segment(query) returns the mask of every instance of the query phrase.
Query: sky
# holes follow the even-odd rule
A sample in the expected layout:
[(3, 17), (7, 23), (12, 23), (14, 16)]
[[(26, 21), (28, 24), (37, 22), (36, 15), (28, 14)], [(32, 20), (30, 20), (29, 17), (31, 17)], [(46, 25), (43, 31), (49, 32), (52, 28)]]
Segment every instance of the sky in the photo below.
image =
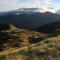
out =
[(54, 12), (57, 10), (60, 10), (60, 0), (0, 0), (0, 12), (7, 11), (15, 10), (21, 8), (41, 8), (45, 9), (45, 7), (47, 11), (48, 10)]

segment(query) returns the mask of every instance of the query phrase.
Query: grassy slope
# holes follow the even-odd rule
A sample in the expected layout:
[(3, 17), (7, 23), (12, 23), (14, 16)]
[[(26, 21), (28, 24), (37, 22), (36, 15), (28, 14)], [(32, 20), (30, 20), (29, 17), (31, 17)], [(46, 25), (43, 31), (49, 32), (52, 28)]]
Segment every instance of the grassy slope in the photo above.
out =
[(13, 60), (60, 60), (60, 35), (58, 35), (54, 37), (47, 38), (43, 41), (35, 44), (29, 45), (31, 46), (27, 46), (20, 48), (12, 49), (14, 48), (12, 48), (6, 51), (2, 52), (0, 52), (0, 58), (3, 58), (3, 60), (5, 59), (10, 60), (10, 59)]
[[(40, 41), (40, 42), (32, 44), (27, 45), (29, 46), (24, 46), (20, 48), (20, 47), (15, 48), (11, 48), (7, 50), (0, 52), (0, 60), (60, 60), (60, 34), (59, 34), (55, 36), (51, 36), (46, 38), (45, 39)], [(38, 38), (39, 37), (44, 37), (42, 38), (47, 37), (45, 35), (37, 32), (32, 32), (28, 30), (20, 29), (20, 30), (13, 28), (15, 29), (13, 29), (8, 32), (12, 32), (13, 35), (18, 35), (18, 36), (22, 33), (26, 35), (28, 37), (33, 35), (33, 36)]]

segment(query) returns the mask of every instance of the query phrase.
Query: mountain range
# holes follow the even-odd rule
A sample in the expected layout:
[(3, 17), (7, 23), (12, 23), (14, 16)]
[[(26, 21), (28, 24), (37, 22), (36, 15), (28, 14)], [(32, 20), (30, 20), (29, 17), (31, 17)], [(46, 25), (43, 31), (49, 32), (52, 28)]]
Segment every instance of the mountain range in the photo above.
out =
[[(39, 27), (43, 25), (48, 23), (55, 22), (55, 21), (59, 21), (60, 20), (60, 15), (49, 12), (41, 13), (41, 12), (35, 12), (33, 13), (33, 11), (38, 9), (31, 9), (32, 12), (29, 12), (30, 11), (30, 9), (25, 9), (23, 10), (23, 9), (19, 9), (15, 11), (5, 12), (5, 13), (3, 13), (3, 14), (2, 13), (0, 14), (0, 23), (9, 23), (9, 24), (12, 24), (15, 25), (16, 27), (18, 27), (18, 28), (24, 28), (24, 29), (35, 30)], [(28, 10), (28, 12), (24, 12), (25, 10)], [(2, 14), (2, 15), (1, 14)]]

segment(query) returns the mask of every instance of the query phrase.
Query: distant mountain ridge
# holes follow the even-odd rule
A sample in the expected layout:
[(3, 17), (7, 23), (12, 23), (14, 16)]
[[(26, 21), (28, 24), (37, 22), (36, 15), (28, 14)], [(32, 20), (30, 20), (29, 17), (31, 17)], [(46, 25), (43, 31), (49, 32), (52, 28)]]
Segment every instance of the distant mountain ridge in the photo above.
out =
[(38, 12), (39, 9), (37, 8), (21, 8), (16, 10), (4, 12), (0, 12), (0, 16), (13, 14), (19, 14), (28, 13), (26, 14), (30, 13), (28, 14)]
[(49, 23), (53, 22), (58, 21), (60, 20), (60, 15), (49, 12), (41, 13), (40, 12), (30, 13), (28, 14), (23, 12), (21, 15), (20, 11), (11, 11), (13, 12), (8, 12), (8, 14), (6, 15), (0, 16), (0, 23), (9, 23), (14, 25), (19, 28), (22, 28), (32, 30), (36, 30), (39, 26)]

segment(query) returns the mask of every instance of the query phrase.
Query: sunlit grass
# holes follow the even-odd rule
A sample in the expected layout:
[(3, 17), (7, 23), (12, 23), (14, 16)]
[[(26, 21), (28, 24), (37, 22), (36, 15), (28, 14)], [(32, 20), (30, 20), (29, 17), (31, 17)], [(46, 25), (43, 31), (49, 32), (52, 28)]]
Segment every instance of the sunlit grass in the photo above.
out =
[[(17, 48), (15, 49), (15, 48), (11, 48), (12, 49), (6, 50), (6, 51), (0, 52), (0, 57), (2, 59), (3, 58), (3, 60), (7, 59), (6, 60), (60, 60), (60, 50), (58, 49), (60, 47), (60, 45), (59, 45), (60, 42), (59, 42), (60, 41), (59, 38), (60, 36), (57, 36), (57, 37), (47, 38), (47, 39), (45, 39), (45, 40), (36, 44), (33, 44), (29, 46), (26, 46), (21, 48)], [(57, 39), (58, 38), (58, 39)], [(56, 39), (57, 39), (57, 40)]]

